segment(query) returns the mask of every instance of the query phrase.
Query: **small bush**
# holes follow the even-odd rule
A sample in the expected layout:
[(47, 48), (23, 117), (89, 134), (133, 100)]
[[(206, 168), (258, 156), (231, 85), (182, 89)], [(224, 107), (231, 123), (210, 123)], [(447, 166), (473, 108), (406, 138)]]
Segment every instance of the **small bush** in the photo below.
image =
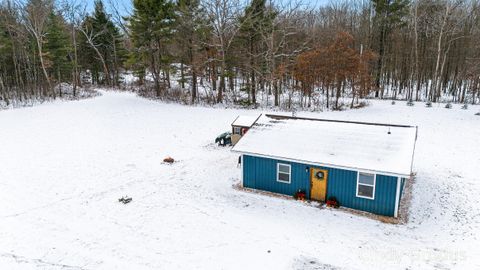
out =
[(363, 108), (368, 106), (368, 103), (366, 101), (362, 101), (356, 104), (354, 104), (353, 108), (356, 109), (358, 109)]
[(405, 104), (408, 106), (414, 106), (415, 105), (412, 99), (411, 99)]
[(468, 108), (468, 104), (465, 103), (461, 108), (465, 110), (469, 109)]
[(395, 105), (397, 103), (393, 100), (391, 103), (391, 105)]
[(236, 102), (236, 103), (241, 106), (244, 107), (248, 107), (252, 105), (252, 102), (248, 99), (241, 99)]
[(446, 104), (445, 107), (445, 108), (450, 109), (452, 108), (452, 104), (450, 102)]
[(427, 105), (425, 106), (429, 108), (432, 107), (432, 102), (428, 101), (428, 103), (427, 101), (425, 105)]

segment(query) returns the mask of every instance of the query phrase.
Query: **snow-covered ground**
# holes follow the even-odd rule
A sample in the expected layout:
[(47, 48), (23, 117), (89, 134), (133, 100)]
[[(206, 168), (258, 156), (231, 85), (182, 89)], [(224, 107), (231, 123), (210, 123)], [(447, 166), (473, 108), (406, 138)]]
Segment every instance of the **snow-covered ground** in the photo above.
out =
[[(0, 111), (0, 199), (0, 269), (453, 269), (479, 269), (480, 262), (480, 117), (474, 115), (479, 106), (463, 110), (456, 104), (449, 110), (442, 107), (425, 108), (420, 103), (413, 107), (405, 106), (405, 102), (375, 102), (368, 108), (341, 112), (301, 113), (297, 115), (419, 125), (419, 132), (414, 167), (417, 173), (409, 222), (405, 225), (393, 225), (337, 210), (323, 209), (296, 201), (239, 191), (231, 186), (241, 177), (236, 154), (212, 144), (214, 137), (227, 129), (238, 114), (258, 115), (259, 111), (246, 111), (175, 105), (146, 100), (129, 93), (103, 92), (103, 96), (74, 102), (56, 102), (29, 108)], [(117, 199), (125, 195), (131, 196), (133, 201), (126, 205), (119, 203)], [(161, 164), (167, 155), (179, 161), (171, 165)]]

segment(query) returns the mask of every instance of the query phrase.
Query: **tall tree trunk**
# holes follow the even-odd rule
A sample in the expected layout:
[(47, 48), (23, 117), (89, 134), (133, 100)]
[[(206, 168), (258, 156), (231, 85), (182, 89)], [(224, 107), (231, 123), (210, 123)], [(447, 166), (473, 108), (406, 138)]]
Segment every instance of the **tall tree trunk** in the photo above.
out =
[(115, 36), (114, 35), (112, 36), (113, 40), (113, 44), (114, 62), (114, 72), (113, 76), (114, 76), (113, 80), (113, 84), (116, 86), (120, 85), (119, 84), (119, 71), (117, 55), (116, 40)]
[(217, 95), (217, 102), (220, 103), (223, 101), (223, 93), (225, 89), (225, 65), (223, 60), (220, 69), (220, 83)]
[[(216, 61), (212, 61), (211, 66), (211, 81), (213, 93), (217, 91), (217, 68), (215, 62)], [(215, 97), (213, 94), (213, 99), (215, 99)], [(218, 100), (217, 101), (218, 103)]]
[(170, 69), (169, 65), (167, 65), (164, 70), (165, 70), (165, 77), (167, 88), (168, 89), (172, 88), (171, 87)]
[(90, 46), (95, 52), (100, 61), (101, 61), (105, 78), (108, 86), (111, 86), (110, 80), (110, 76), (108, 68), (104, 58), (100, 51), (99, 51), (92, 38), (84, 29), (80, 28), (80, 30), (84, 35), (87, 41), (87, 42)]
[(180, 85), (183, 90), (185, 87), (185, 80), (184, 65), (183, 61), (181, 61), (180, 66), (180, 74), (181, 76)]
[(254, 106), (256, 105), (256, 80), (254, 66), (254, 47), (253, 40), (251, 37), (250, 42), (250, 72), (251, 82), (250, 86), (251, 94), (251, 101)]
[(49, 89), (52, 90), (52, 88), (49, 77), (47, 72), (46, 67), (44, 60), (42, 48), (43, 47), (42, 44), (43, 43), (41, 37), (39, 37), (35, 32), (35, 37), (37, 45), (38, 52), (42, 70), (44, 75)]
[(432, 85), (430, 89), (430, 100), (434, 101), (435, 102), (437, 101), (437, 97), (436, 92), (439, 87), (438, 84), (440, 83), (441, 79), (441, 74), (439, 74), (440, 64), (442, 53), (443, 37), (446, 24), (449, 12), (449, 6), (447, 5), (445, 9), (445, 13), (442, 21), (440, 30), (437, 42), (437, 48), (436, 53), (437, 53), (436, 57), (436, 61), (433, 79), (434, 80)]
[(375, 97), (380, 97), (379, 93), (381, 85), (381, 80), (383, 73), (383, 60), (384, 58), (385, 44), (386, 28), (384, 24), (385, 23), (382, 23), (380, 32), (379, 45), (379, 55), (377, 63), (377, 71), (376, 75), (375, 84), (376, 88)]
[[(191, 104), (194, 104), (197, 97), (197, 69), (195, 61), (195, 53), (193, 45), (193, 39), (189, 37), (188, 42), (188, 54), (190, 65), (192, 75), (191, 92)], [(183, 84), (184, 79), (183, 62), (182, 65), (182, 82)], [(182, 88), (184, 88), (184, 85), (182, 84)]]
[(151, 54), (150, 63), (150, 67), (152, 72), (152, 76), (154, 80), (156, 93), (156, 96), (159, 97), (161, 96), (160, 74), (160, 71), (157, 66), (154, 54)]
[(420, 84), (421, 77), (420, 74), (419, 61), (418, 40), (418, 3), (415, 4), (414, 25), (414, 40), (415, 60), (415, 71), (416, 77), (415, 75), (416, 83), (416, 94), (415, 99), (417, 102), (419, 98)]
[(79, 75), (78, 70), (78, 54), (77, 50), (76, 31), (74, 26), (72, 23), (72, 36), (74, 55), (74, 65), (72, 73), (73, 73), (73, 96), (76, 97), (77, 93), (77, 86), (80, 85)]
[(229, 84), (229, 89), (232, 94), (234, 102), (238, 101), (237, 100), (235, 88), (235, 74), (233, 74), (233, 71), (230, 67), (229, 69), (229, 74), (228, 78)]
[(275, 78), (273, 82), (274, 92), (274, 106), (278, 107), (279, 105), (279, 89), (278, 82)]
[(194, 104), (197, 97), (197, 74), (194, 68), (192, 71), (192, 80), (191, 97), (191, 103)]

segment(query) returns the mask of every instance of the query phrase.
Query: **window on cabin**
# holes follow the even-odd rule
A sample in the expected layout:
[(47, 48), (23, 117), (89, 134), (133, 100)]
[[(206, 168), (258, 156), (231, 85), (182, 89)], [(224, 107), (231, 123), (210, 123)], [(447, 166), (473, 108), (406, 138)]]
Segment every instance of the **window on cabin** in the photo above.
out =
[(277, 166), (277, 180), (278, 182), (287, 183), (291, 183), (291, 166), (288, 164), (284, 164), (278, 163)]
[(357, 192), (356, 196), (358, 197), (370, 199), (374, 199), (375, 187), (376, 177), (375, 179), (375, 174), (373, 174), (360, 172), (358, 173), (357, 184)]
[(241, 135), (241, 128), (239, 127), (234, 127), (233, 130), (233, 134), (237, 134)]

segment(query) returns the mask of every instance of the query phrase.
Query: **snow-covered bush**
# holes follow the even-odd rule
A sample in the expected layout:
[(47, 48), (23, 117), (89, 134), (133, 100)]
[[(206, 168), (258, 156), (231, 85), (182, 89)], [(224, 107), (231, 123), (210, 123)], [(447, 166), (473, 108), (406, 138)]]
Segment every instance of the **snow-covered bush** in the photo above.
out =
[(355, 109), (364, 108), (362, 107), (366, 107), (370, 104), (366, 101), (362, 101), (357, 104), (354, 104), (353, 108)]
[(244, 107), (248, 107), (252, 106), (252, 102), (248, 99), (242, 99), (244, 98), (240, 99), (235, 102), (236, 104), (241, 106)]

